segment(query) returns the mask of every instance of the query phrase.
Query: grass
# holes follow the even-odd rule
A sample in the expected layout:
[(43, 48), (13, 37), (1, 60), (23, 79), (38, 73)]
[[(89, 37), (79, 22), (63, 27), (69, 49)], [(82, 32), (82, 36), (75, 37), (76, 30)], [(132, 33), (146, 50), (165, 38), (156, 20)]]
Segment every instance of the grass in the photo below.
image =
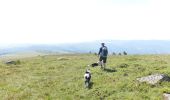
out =
[(16, 65), (5, 65), (2, 59), (0, 63), (0, 99), (3, 100), (161, 100), (163, 92), (170, 92), (170, 83), (166, 82), (162, 82), (155, 85), (151, 85), (144, 83), (139, 83), (136, 78), (156, 73), (160, 73), (170, 75), (170, 55), (140, 55), (118, 56), (110, 56), (108, 59), (107, 69), (104, 71), (99, 68), (101, 67), (90, 68), (92, 75), (92, 80), (91, 88), (89, 89), (84, 88), (84, 81), (83, 76), (88, 64), (98, 61), (97, 56), (88, 54), (76, 54), (72, 55), (60, 55), (40, 56), (29, 58), (25, 58), (19, 59), (21, 63)]

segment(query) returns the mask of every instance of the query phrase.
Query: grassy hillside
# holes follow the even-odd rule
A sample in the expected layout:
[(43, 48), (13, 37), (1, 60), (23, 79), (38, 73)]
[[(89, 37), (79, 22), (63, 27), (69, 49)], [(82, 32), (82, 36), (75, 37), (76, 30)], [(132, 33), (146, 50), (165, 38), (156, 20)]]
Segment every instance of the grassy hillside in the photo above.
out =
[[(32, 57), (41, 56), (47, 55), (51, 55), (52, 53), (51, 54), (46, 52), (42, 52), (32, 51), (27, 51), (29, 52), (24, 52), (12, 53), (1, 55), (0, 56), (0, 60), (4, 60), (15, 59), (19, 59)], [(55, 54), (54, 52), (53, 54)]]
[(83, 76), (88, 64), (92, 63), (97, 61), (97, 56), (91, 55), (80, 55), (59, 55), (41, 56), (29, 58), (24, 58), (20, 59), (21, 64), (13, 65), (5, 65), (3, 61), (0, 62), (0, 96), (1, 100), (82, 100), (129, 100), (162, 100), (162, 92), (170, 92), (170, 83), (164, 82), (155, 85), (151, 85), (144, 83), (140, 83), (136, 81), (136, 78), (156, 73), (162, 73), (166, 74), (170, 76), (170, 55), (144, 55), (122, 56), (112, 56), (108, 58), (108, 68), (104, 71), (99, 68), (101, 67), (91, 68), (92, 76), (92, 84), (90, 89), (84, 88), (84, 81)]

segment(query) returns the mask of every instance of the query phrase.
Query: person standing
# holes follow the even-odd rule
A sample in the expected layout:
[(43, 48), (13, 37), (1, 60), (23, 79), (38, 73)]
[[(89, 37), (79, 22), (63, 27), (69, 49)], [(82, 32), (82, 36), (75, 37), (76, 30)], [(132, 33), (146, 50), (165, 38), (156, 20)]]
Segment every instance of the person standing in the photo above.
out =
[(106, 46), (105, 47), (105, 43), (101, 43), (101, 48), (100, 48), (98, 53), (100, 64), (102, 69), (105, 69), (106, 67), (107, 58), (108, 54), (108, 50)]

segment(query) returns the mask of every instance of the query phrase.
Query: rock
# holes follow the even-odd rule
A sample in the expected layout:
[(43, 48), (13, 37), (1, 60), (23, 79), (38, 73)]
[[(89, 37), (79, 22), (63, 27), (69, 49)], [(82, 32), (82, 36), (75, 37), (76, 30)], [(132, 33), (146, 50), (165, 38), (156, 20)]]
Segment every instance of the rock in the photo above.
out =
[(7, 61), (5, 64), (9, 65), (12, 64), (16, 64), (16, 61)]
[(164, 93), (163, 96), (163, 100), (170, 100), (170, 94), (166, 93)]
[(136, 79), (140, 82), (146, 82), (153, 85), (161, 81), (170, 81), (170, 77), (163, 74), (153, 74), (155, 75), (150, 75), (145, 77), (139, 78)]

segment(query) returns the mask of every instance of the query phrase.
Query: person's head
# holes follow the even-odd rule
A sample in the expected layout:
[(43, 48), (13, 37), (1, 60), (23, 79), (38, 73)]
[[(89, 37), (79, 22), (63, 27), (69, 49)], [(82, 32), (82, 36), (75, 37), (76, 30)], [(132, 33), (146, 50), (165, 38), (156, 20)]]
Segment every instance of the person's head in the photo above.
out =
[(102, 46), (105, 46), (105, 43), (101, 43)]

